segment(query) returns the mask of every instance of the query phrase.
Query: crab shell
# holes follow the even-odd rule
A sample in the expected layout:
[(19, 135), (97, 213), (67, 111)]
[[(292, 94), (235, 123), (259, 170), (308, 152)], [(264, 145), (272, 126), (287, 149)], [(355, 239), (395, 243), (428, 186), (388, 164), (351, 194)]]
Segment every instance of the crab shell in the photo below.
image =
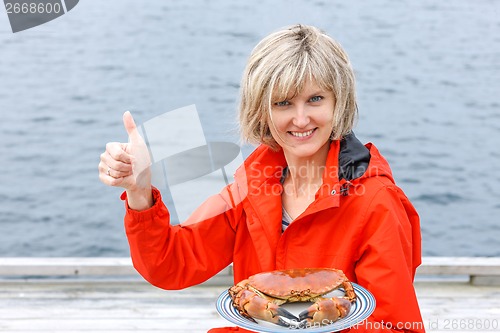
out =
[[(241, 315), (251, 320), (260, 319), (287, 327), (304, 327), (304, 325), (321, 325), (333, 322), (348, 315), (351, 307), (351, 302), (355, 301), (356, 295), (351, 283), (341, 270), (328, 268), (306, 268), (302, 269), (279, 270), (255, 274), (228, 289), (233, 302), (233, 305)], [(314, 303), (303, 311), (297, 317), (280, 306), (285, 303), (298, 302), (306, 302), (307, 300)], [(329, 292), (343, 286), (346, 295), (339, 297), (323, 297)], [(295, 325), (284, 319), (295, 321)]]
[[(350, 285), (349, 281), (341, 270), (328, 268), (306, 268), (302, 269), (277, 270), (269, 272), (259, 273), (248, 278), (248, 284), (266, 295), (289, 302), (309, 301), (326, 294), (338, 288), (347, 282)], [(353, 297), (347, 293), (348, 299)]]

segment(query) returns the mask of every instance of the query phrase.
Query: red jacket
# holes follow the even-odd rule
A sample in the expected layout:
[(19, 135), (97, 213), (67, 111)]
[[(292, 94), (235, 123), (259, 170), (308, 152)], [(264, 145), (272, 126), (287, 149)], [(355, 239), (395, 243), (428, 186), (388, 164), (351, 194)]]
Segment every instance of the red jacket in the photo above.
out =
[[(349, 279), (368, 289), (376, 299), (377, 305), (375, 311), (365, 324), (345, 331), (355, 332), (425, 332), (413, 285), (415, 271), (421, 262), (421, 241), (419, 219), (416, 211), (402, 191), (395, 184), (388, 164), (372, 144), (366, 144), (370, 157), (368, 168), (361, 177), (348, 181), (339, 179), (339, 161), (340, 141), (332, 141), (321, 187), (314, 202), (282, 233), (281, 175), (286, 162), (282, 151), (274, 152), (264, 145), (257, 148), (236, 172), (235, 181), (204, 203), (181, 225), (170, 226), (168, 210), (162, 202), (159, 192), (154, 188), (155, 205), (147, 211), (138, 212), (126, 208), (125, 225), (134, 266), (145, 279), (155, 286), (166, 289), (180, 289), (202, 283), (233, 262), (235, 283), (256, 273), (278, 269), (309, 267), (330, 267), (343, 270)], [(230, 329), (215, 329), (211, 332), (224, 332)]]

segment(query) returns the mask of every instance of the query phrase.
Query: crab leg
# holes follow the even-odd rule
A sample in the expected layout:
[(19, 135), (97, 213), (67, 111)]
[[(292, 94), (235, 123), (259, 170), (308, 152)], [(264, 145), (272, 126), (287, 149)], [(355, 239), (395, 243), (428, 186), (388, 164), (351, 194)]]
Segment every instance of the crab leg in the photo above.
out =
[(345, 295), (346, 296), (342, 297), (352, 302), (356, 300), (356, 295), (353, 287), (351, 282), (347, 281), (343, 281), (342, 285), (345, 291)]

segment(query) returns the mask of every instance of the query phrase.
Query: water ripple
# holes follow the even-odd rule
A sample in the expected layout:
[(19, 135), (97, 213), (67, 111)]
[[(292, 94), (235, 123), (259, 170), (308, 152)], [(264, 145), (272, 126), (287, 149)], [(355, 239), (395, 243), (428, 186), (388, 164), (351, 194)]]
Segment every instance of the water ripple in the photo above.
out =
[(39, 116), (41, 117), (36, 117), (31, 119), (32, 122), (37, 123), (45, 123), (50, 122), (54, 120), (55, 120), (55, 118), (50, 116)]
[(425, 194), (422, 194), (418, 196), (413, 200), (418, 201), (419, 201), (435, 205), (446, 206), (455, 203), (460, 202), (465, 200), (465, 198), (459, 195), (452, 193), (429, 193)]

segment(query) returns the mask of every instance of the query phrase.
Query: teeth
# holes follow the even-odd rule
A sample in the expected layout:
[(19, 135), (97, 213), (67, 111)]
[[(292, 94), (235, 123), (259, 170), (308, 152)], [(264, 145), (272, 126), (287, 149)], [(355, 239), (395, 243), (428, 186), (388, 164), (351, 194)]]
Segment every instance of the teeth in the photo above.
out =
[(314, 130), (310, 130), (306, 132), (289, 132), (294, 136), (299, 137), (303, 137), (311, 135)]

